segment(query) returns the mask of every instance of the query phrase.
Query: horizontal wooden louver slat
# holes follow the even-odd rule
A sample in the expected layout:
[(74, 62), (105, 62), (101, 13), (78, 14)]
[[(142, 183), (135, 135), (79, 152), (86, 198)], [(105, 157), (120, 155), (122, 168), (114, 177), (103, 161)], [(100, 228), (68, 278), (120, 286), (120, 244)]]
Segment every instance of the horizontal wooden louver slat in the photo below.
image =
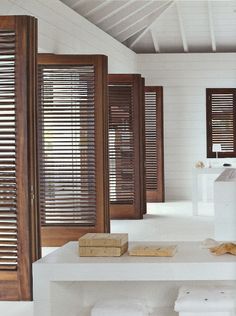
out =
[[(133, 119), (132, 96), (132, 85), (116, 85), (109, 85), (109, 163), (110, 173), (109, 177), (110, 189), (110, 204), (134, 204), (134, 142)], [(116, 171), (120, 169), (120, 173)]]
[(95, 92), (95, 78), (93, 65), (76, 66), (48, 65), (39, 65), (39, 100), (40, 104), (39, 127), (41, 134), (39, 145), (41, 161), (40, 164), (40, 197), (41, 223), (43, 226), (52, 225), (60, 226), (77, 225), (94, 226), (96, 222), (96, 190), (95, 131), (95, 110), (94, 106)]
[(157, 118), (156, 107), (157, 102), (156, 97), (156, 92), (145, 92), (145, 122), (146, 144), (146, 190), (157, 190), (157, 147), (156, 126), (157, 123), (156, 116)]
[(211, 98), (212, 106), (212, 144), (221, 144), (223, 151), (232, 152), (234, 151), (234, 111), (233, 94), (212, 94)]
[(143, 95), (141, 94), (143, 82), (140, 75), (130, 74), (111, 74), (109, 78), (108, 93), (109, 91), (109, 173), (110, 195), (110, 212), (111, 218), (134, 219), (143, 217), (144, 207), (142, 179), (144, 171), (141, 164), (144, 163), (141, 156), (141, 149), (143, 145), (143, 140), (142, 136), (143, 130), (140, 117), (142, 111)]
[(235, 142), (236, 134), (235, 116), (236, 114), (236, 89), (207, 89), (207, 119), (208, 141), (207, 147), (208, 157), (215, 157), (216, 153), (212, 151), (213, 144), (220, 144), (222, 152), (219, 153), (219, 156), (226, 157), (236, 157), (236, 140)]
[(36, 80), (37, 22), (35, 18), (27, 16), (0, 16), (0, 23), (0, 300), (32, 300), (32, 262), (38, 259), (40, 255), (39, 232), (37, 225), (38, 221), (37, 192), (37, 173), (35, 149), (35, 112)]
[(0, 271), (3, 270), (17, 270), (18, 261), (17, 258), (17, 206), (16, 207), (17, 199), (16, 159), (15, 155), (16, 151), (16, 115), (15, 111), (16, 107), (15, 74), (15, 65), (16, 53), (15, 48), (16, 36), (14, 31), (0, 30)]
[(162, 87), (148, 86), (150, 87), (145, 87), (145, 137), (146, 159), (146, 186), (147, 202), (164, 202), (164, 169), (163, 146), (163, 108), (162, 91)]

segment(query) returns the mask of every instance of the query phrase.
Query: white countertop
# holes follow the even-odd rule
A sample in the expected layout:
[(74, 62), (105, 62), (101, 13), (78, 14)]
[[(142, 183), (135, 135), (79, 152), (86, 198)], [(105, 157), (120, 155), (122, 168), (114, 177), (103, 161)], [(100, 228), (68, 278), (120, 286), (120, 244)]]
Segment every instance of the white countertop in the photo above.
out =
[(129, 281), (142, 280), (230, 280), (236, 280), (236, 257), (231, 255), (215, 256), (210, 253), (207, 249), (201, 249), (200, 242), (152, 242), (129, 243), (129, 247), (136, 245), (163, 245), (178, 244), (177, 252), (174, 257), (129, 257), (127, 253), (120, 257), (79, 257), (78, 252), (78, 242), (69, 242), (64, 246), (34, 263), (34, 275), (44, 271), (52, 281), (72, 280), (91, 281), (120, 281), (125, 280)]
[(193, 172), (199, 174), (216, 174), (221, 172), (231, 167), (216, 166), (214, 167), (209, 167), (199, 168), (193, 167)]

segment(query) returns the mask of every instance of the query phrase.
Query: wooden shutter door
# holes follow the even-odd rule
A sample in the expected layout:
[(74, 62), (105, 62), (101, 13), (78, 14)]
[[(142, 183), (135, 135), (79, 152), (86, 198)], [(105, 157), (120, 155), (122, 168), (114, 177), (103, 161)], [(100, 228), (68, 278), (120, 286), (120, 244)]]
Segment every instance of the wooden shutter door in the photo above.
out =
[(107, 56), (49, 55), (41, 54), (39, 58), (39, 136), (40, 178), (40, 208), (42, 232), (42, 244), (48, 246), (60, 246), (71, 240), (76, 240), (83, 234), (90, 232), (109, 232), (109, 205), (107, 140), (108, 130), (107, 85)]
[(146, 188), (147, 202), (164, 202), (164, 176), (163, 135), (163, 88), (161, 87), (149, 86), (145, 88), (145, 129), (146, 151)]
[(236, 89), (206, 89), (207, 105), (207, 157), (210, 158), (216, 157), (216, 153), (212, 151), (213, 144), (221, 144), (222, 152), (217, 153), (219, 157), (236, 157), (236, 124), (235, 120), (236, 116)]
[(144, 210), (143, 208), (144, 202), (142, 177), (144, 176), (144, 168), (142, 168), (142, 158), (140, 153), (144, 145), (142, 134), (143, 130), (140, 117), (141, 113), (141, 105), (143, 101), (142, 92), (142, 79), (140, 75), (118, 74), (120, 75), (112, 74), (109, 77), (109, 166), (110, 202), (110, 214), (111, 218), (116, 218), (137, 219), (143, 217)]
[(0, 23), (0, 300), (32, 300), (32, 282), (31, 278), (32, 262), (40, 257), (40, 248), (38, 231), (37, 194), (37, 186), (36, 149), (34, 141), (36, 137), (35, 131), (36, 59), (37, 20), (31, 17), (23, 16), (0, 16)]
[(140, 105), (140, 124), (141, 132), (140, 137), (142, 137), (140, 149), (140, 162), (141, 166), (140, 179), (142, 191), (141, 198), (141, 202), (143, 213), (144, 214), (148, 213), (147, 212), (147, 208), (146, 189), (146, 156), (145, 135), (145, 78), (142, 78), (142, 83), (140, 91), (140, 96), (141, 100)]

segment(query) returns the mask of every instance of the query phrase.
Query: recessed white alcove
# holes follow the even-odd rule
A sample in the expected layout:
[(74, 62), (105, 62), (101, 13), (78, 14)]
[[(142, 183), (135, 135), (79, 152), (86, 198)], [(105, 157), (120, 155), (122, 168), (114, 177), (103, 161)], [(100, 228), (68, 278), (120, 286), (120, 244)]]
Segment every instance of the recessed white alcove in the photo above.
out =
[(226, 286), (227, 285), (236, 285), (235, 282), (225, 281), (166, 281), (141, 281), (132, 281), (104, 282), (53, 282), (51, 286), (52, 295), (50, 300), (54, 303), (51, 306), (51, 316), (90, 316), (91, 309), (96, 302), (100, 300), (107, 300), (117, 298), (132, 298), (138, 299), (142, 302), (145, 301), (149, 307), (151, 312), (151, 316), (174, 316), (179, 314), (174, 311), (174, 303), (177, 297), (179, 288), (184, 285), (189, 287), (199, 285), (212, 285), (210, 284)]

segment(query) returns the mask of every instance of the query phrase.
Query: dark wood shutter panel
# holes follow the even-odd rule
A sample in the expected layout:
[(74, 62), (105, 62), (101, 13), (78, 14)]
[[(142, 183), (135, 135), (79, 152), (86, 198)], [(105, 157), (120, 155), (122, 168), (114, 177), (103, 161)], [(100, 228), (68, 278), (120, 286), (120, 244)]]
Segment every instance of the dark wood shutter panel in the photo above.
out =
[(16, 95), (15, 82), (15, 66), (16, 54), (15, 50), (16, 42), (16, 35), (15, 30), (0, 30), (0, 51), (1, 55), (0, 60), (0, 101), (1, 110), (0, 115), (0, 177), (1, 198), (0, 205), (0, 221), (1, 219), (0, 238), (1, 245), (0, 252), (0, 270), (17, 270), (17, 215), (17, 204), (16, 206), (18, 192), (17, 191), (16, 166), (16, 108), (15, 99)]
[(122, 74), (116, 75), (111, 74), (109, 77), (109, 162), (110, 204), (110, 212), (111, 218), (142, 218), (144, 211), (143, 207), (144, 203), (142, 199), (142, 191), (143, 189), (141, 180), (144, 170), (141, 166), (143, 162), (141, 161), (140, 152), (143, 147), (142, 129), (140, 125), (141, 105), (143, 100), (142, 95), (142, 79), (140, 75), (130, 75)]
[(146, 186), (147, 202), (164, 202), (164, 168), (163, 145), (163, 88), (161, 87), (150, 86), (145, 88), (145, 129), (146, 151)]
[(36, 133), (34, 124), (35, 120), (36, 84), (35, 80), (36, 76), (37, 30), (37, 20), (31, 17), (23, 16), (0, 16), (0, 23), (0, 300), (32, 300), (32, 262), (40, 257), (40, 244), (38, 231), (37, 194), (37, 166), (35, 141)]
[[(132, 97), (132, 85), (109, 85), (109, 109), (110, 113), (109, 120), (109, 139), (110, 177), (110, 204), (121, 204), (134, 205), (134, 154), (134, 135), (132, 127), (133, 123), (133, 110), (130, 106), (129, 100), (130, 101)], [(121, 170), (117, 175), (117, 169)]]
[[(39, 136), (40, 178), (40, 208), (43, 245), (61, 245), (71, 240), (77, 240), (79, 236), (87, 232), (105, 232), (109, 230), (108, 204), (107, 165), (107, 118), (108, 114), (106, 100), (106, 56), (92, 56), (46, 55), (40, 55), (39, 60)], [(100, 75), (102, 80), (97, 80)]]
[(142, 139), (141, 138), (140, 155), (140, 163), (141, 167), (140, 176), (141, 188), (142, 186), (141, 202), (143, 213), (144, 214), (148, 213), (147, 212), (147, 207), (146, 186), (146, 156), (145, 135), (145, 78), (142, 78), (142, 83), (140, 91), (140, 96), (141, 100), (140, 105), (140, 126), (141, 132), (140, 136)]
[(236, 157), (236, 125), (235, 121), (236, 113), (236, 89), (214, 89), (207, 89), (207, 135), (208, 133), (207, 142), (207, 157), (216, 157), (216, 153), (211, 151), (214, 144), (221, 144), (222, 152), (218, 153), (218, 157)]

